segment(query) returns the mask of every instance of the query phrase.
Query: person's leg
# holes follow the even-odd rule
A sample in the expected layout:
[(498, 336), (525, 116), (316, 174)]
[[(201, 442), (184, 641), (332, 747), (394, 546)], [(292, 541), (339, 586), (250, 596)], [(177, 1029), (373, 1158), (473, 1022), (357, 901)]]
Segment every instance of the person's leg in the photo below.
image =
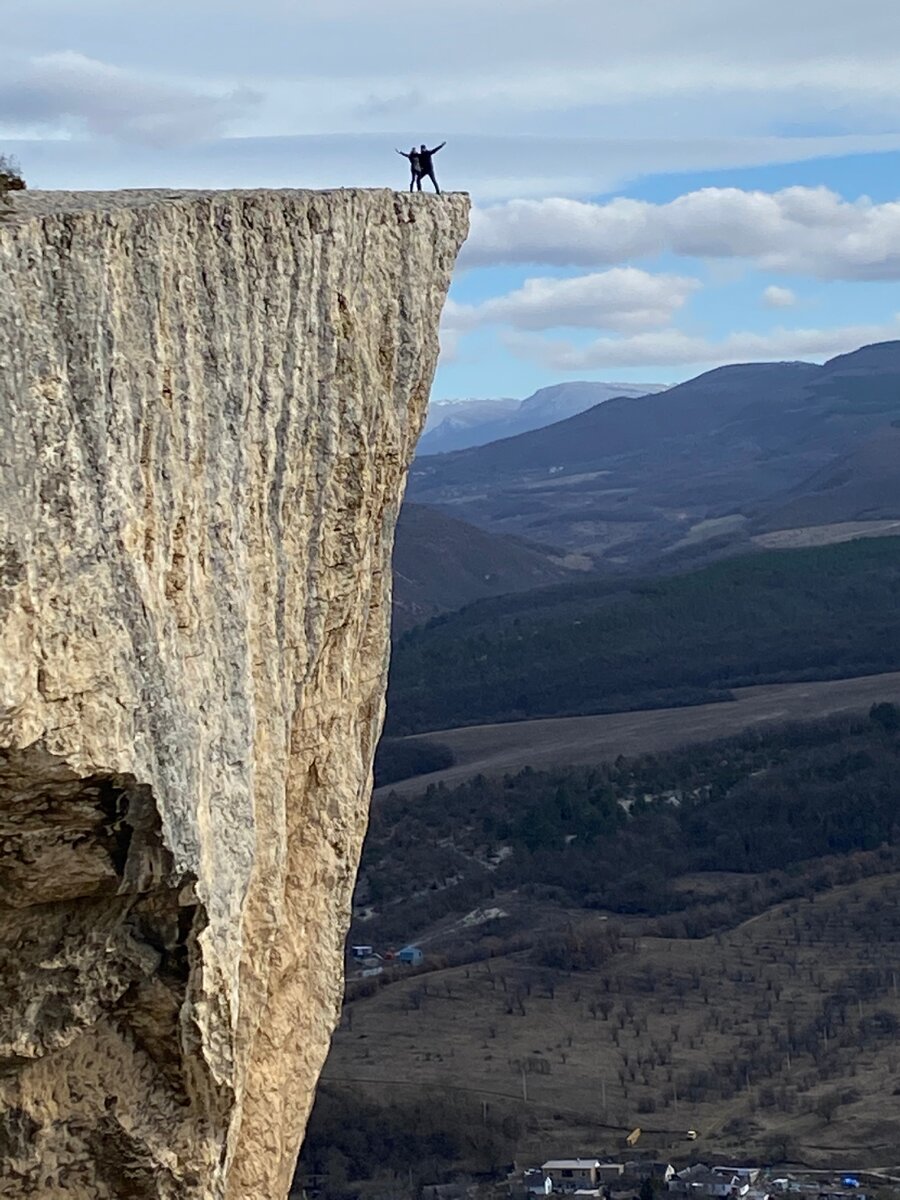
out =
[(422, 190), (422, 174), (417, 172), (416, 179), (416, 186), (418, 191), (421, 192)]
[(416, 172), (412, 169), (409, 189), (410, 193), (413, 192), (417, 177)]
[(435, 176), (433, 169), (432, 169), (427, 173), (433, 184), (436, 194), (441, 194), (440, 189)]

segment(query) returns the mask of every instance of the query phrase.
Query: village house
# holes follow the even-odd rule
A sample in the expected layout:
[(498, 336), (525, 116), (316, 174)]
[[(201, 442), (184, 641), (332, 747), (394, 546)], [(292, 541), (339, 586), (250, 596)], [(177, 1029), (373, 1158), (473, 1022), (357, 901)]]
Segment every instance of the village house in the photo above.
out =
[(647, 1169), (647, 1174), (651, 1179), (660, 1181), (667, 1184), (673, 1179), (676, 1173), (674, 1167), (671, 1163), (664, 1161), (655, 1161), (650, 1163)]
[(697, 1163), (674, 1175), (667, 1183), (667, 1190), (677, 1196), (703, 1198), (703, 1200), (725, 1200), (730, 1197), (745, 1197), (750, 1188), (750, 1183), (739, 1174), (734, 1173), (730, 1168), (709, 1168), (705, 1164)]
[(382, 974), (384, 969), (384, 962), (380, 955), (374, 952), (361, 957), (353, 956), (352, 967), (354, 974), (350, 977), (365, 978)]
[(396, 956), (397, 961), (408, 966), (420, 966), (424, 960), (424, 953), (418, 946), (409, 945), (401, 949)]
[(598, 1185), (598, 1172), (601, 1165), (597, 1159), (587, 1159), (576, 1158), (568, 1159), (549, 1160), (542, 1165), (542, 1171), (551, 1178), (553, 1192), (573, 1192), (585, 1190), (596, 1190)]
[(739, 1177), (742, 1181), (752, 1185), (756, 1183), (759, 1178), (761, 1172), (759, 1167), (727, 1166), (714, 1168), (719, 1172)]

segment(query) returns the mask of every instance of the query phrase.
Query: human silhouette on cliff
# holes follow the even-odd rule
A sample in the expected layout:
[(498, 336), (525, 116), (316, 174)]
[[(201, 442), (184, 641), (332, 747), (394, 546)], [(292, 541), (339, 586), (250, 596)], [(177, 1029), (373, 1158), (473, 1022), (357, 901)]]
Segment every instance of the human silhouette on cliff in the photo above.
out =
[[(397, 153), (409, 160), (411, 172), (411, 178), (409, 190), (411, 193), (420, 178), (420, 162), (419, 153), (414, 146), (409, 152), (404, 152), (397, 149)], [(419, 182), (419, 190), (421, 190), (421, 185)]]
[(409, 153), (397, 150), (397, 152), (409, 160), (411, 169), (410, 193), (415, 188), (422, 192), (422, 179), (427, 177), (432, 181), (436, 194), (441, 194), (434, 172), (432, 156), (445, 146), (447, 142), (443, 142), (430, 150), (424, 143), (417, 151), (414, 146)]
[(432, 156), (445, 146), (446, 142), (443, 142), (432, 149), (428, 149), (423, 143), (420, 147), (419, 154), (419, 172), (418, 187), (421, 191), (421, 182), (422, 178), (426, 177), (430, 178), (437, 194), (441, 193), (435, 176), (433, 167)]

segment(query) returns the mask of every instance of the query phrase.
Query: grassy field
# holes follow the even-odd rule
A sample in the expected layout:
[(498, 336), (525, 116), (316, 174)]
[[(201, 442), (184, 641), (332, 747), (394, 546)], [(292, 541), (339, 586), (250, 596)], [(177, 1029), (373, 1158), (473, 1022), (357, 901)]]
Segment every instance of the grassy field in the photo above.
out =
[(778, 530), (753, 536), (750, 541), (764, 549), (788, 549), (836, 544), (860, 538), (897, 536), (900, 532), (900, 521), (885, 519), (884, 520), (839, 522), (830, 524)]
[[(421, 1089), (464, 1094), (488, 1105), (526, 1113), (530, 1130), (519, 1152), (525, 1157), (622, 1152), (624, 1135), (637, 1125), (643, 1129), (640, 1148), (662, 1156), (728, 1154), (860, 1169), (892, 1166), (900, 1162), (900, 1124), (896, 1117), (900, 1048), (900, 874), (890, 871), (775, 906), (727, 932), (694, 941), (636, 919), (617, 918), (618, 948), (600, 970), (563, 973), (536, 966), (526, 950), (404, 979), (347, 1004), (324, 1074), (325, 1081), (394, 1096)], [(681, 885), (728, 892), (738, 879), (708, 875)], [(571, 921), (609, 930), (607, 918), (580, 912)], [(699, 1130), (698, 1143), (685, 1143), (688, 1128)]]
[(530, 766), (536, 768), (591, 765), (623, 755), (662, 751), (736, 734), (754, 726), (815, 718), (866, 710), (875, 702), (900, 698), (900, 672), (844, 680), (757, 686), (734, 690), (735, 701), (689, 707), (465, 727), (415, 736), (403, 741), (438, 741), (450, 747), (457, 762), (446, 770), (405, 780), (375, 791), (376, 798), (391, 791), (412, 796), (431, 783), (444, 782), (451, 786), (479, 774), (501, 775)]

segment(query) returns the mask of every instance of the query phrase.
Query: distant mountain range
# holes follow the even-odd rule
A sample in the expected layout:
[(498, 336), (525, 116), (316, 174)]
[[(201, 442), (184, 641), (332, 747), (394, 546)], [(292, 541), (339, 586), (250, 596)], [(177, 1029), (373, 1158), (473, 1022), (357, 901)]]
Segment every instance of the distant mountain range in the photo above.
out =
[(430, 405), (425, 430), (418, 447), (419, 456), (448, 452), (481, 445), (542, 427), (574, 415), (614, 397), (638, 397), (663, 391), (666, 385), (605, 382), (575, 381), (542, 388), (522, 401), (510, 398), (454, 400), (438, 401)]
[[(660, 394), (611, 399), (548, 426), (451, 453), (416, 458), (410, 480), (409, 497), (488, 530), (591, 555), (605, 570), (690, 564), (747, 547), (759, 531), (900, 517), (900, 341), (871, 345), (818, 366), (802, 362), (735, 365), (716, 369)], [(596, 385), (561, 385), (543, 392), (559, 394)], [(546, 412), (540, 392), (529, 400)]]

